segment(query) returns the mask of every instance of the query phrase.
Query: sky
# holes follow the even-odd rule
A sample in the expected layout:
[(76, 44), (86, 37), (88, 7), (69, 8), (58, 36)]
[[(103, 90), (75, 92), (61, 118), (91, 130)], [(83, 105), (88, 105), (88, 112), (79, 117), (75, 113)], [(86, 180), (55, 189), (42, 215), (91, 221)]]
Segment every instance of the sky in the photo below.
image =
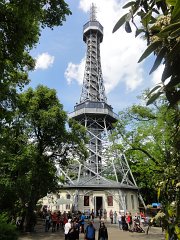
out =
[(117, 32), (112, 33), (113, 27), (122, 15), (128, 11), (121, 7), (128, 1), (126, 0), (65, 0), (73, 15), (67, 16), (63, 26), (53, 28), (55, 30), (45, 29), (42, 30), (40, 40), (36, 47), (31, 53), (36, 60), (36, 67), (34, 71), (30, 73), (30, 77), (31, 81), (29, 86), (35, 88), (40, 83), (56, 90), (59, 100), (64, 105), (64, 110), (68, 113), (72, 112), (76, 103), (79, 103), (83, 80), (86, 55), (86, 45), (83, 41), (83, 25), (89, 21), (89, 12), (92, 2), (95, 4), (97, 13), (96, 14), (98, 20), (104, 28), (104, 34), (103, 41), (100, 46), (102, 72), (107, 98), (107, 103), (112, 106), (116, 113), (131, 105), (139, 102), (136, 96), (140, 96), (144, 89), (151, 88), (156, 84), (160, 82), (160, 78), (162, 71), (162, 66), (159, 67), (155, 73), (148, 76), (153, 63), (153, 56), (141, 63), (136, 63), (146, 48), (146, 42), (140, 37), (135, 38), (134, 33), (134, 27), (132, 33), (126, 33), (124, 27), (120, 28)]

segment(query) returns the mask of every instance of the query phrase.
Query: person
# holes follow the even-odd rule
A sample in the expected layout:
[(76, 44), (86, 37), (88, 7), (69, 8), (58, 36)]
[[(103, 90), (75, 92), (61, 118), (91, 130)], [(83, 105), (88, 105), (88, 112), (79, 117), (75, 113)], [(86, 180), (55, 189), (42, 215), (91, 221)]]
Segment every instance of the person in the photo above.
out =
[[(136, 218), (135, 217), (134, 222), (133, 229), (131, 229), (129, 230), (133, 232), (137, 232), (144, 233), (145, 232), (143, 228), (140, 226), (140, 222), (136, 220), (138, 219)], [(146, 233), (147, 233), (147, 232), (146, 231)]]
[(141, 218), (145, 218), (145, 216), (144, 212), (140, 211), (140, 216)]
[(128, 217), (129, 213), (127, 211), (125, 217), (126, 223), (128, 223)]
[(96, 230), (94, 226), (92, 221), (90, 221), (85, 230), (85, 239), (88, 240), (95, 240), (95, 232)]
[(103, 210), (100, 208), (99, 211), (99, 219), (101, 222)]
[(81, 233), (84, 233), (84, 228), (85, 220), (85, 216), (83, 212), (80, 218), (80, 225)]
[(113, 215), (114, 217), (114, 224), (118, 223), (117, 222), (117, 212), (115, 211)]
[(132, 227), (132, 216), (130, 212), (127, 217), (127, 222), (129, 226), (130, 231)]
[(63, 221), (62, 224), (64, 228), (65, 225), (68, 221), (67, 215), (65, 211), (64, 212), (62, 218), (63, 216)]
[(124, 231), (128, 231), (128, 225), (126, 221), (126, 216), (124, 215), (122, 215), (122, 228)]
[(98, 209), (97, 212), (97, 217), (98, 215), (100, 219), (100, 209)]
[(91, 214), (91, 218), (93, 222), (94, 220), (94, 210), (92, 209)]
[(142, 223), (142, 225), (145, 225), (145, 215), (141, 210), (140, 215), (140, 223)]
[(111, 224), (113, 224), (113, 213), (112, 208), (109, 213), (110, 221), (111, 219)]
[(107, 220), (107, 212), (105, 208), (104, 210), (104, 217), (105, 223)]
[(51, 216), (52, 222), (52, 232), (55, 232), (57, 221), (57, 216), (56, 212), (53, 212)]
[(77, 218), (75, 217), (73, 221), (73, 222), (72, 226), (73, 230), (71, 233), (70, 239), (73, 240), (79, 240), (79, 223)]
[(48, 232), (51, 224), (51, 218), (50, 213), (46, 213), (45, 220), (45, 232)]
[[(76, 220), (77, 219), (72, 219), (71, 222), (71, 227), (68, 234), (68, 239), (70, 240), (74, 240), (79, 239), (79, 228), (77, 229)], [(77, 234), (77, 230), (78, 230), (78, 237)]]
[(57, 232), (59, 230), (61, 221), (61, 214), (59, 210), (57, 214), (57, 219), (56, 226)]
[(98, 236), (98, 240), (108, 240), (108, 232), (104, 222), (101, 222), (100, 225)]
[(72, 216), (70, 211), (68, 211), (67, 216), (68, 219), (72, 219)]
[(121, 212), (119, 212), (118, 217), (119, 229), (122, 230), (122, 217)]
[(71, 219), (68, 219), (68, 222), (65, 224), (64, 228), (65, 240), (68, 240), (69, 238), (69, 233), (71, 229)]

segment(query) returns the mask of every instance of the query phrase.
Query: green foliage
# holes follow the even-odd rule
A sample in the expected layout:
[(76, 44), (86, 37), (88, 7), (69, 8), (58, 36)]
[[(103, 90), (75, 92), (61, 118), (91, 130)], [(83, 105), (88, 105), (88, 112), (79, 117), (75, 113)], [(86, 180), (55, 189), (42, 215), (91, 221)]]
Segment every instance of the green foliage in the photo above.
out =
[(4, 223), (0, 223), (0, 239), (3, 240), (17, 240), (18, 238), (18, 233), (16, 229), (16, 226), (11, 224)]
[[(146, 39), (148, 46), (139, 60), (139, 62), (147, 58), (153, 52), (156, 56), (155, 61), (150, 71), (150, 74), (156, 70), (162, 62), (164, 65), (164, 70), (160, 79), (161, 83), (152, 89), (147, 95), (148, 100), (146, 105), (153, 104), (158, 107), (160, 115), (158, 115), (156, 120), (149, 130), (147, 126), (149, 133), (145, 135), (141, 132), (142, 128), (137, 127), (134, 131), (127, 132), (122, 128), (122, 134), (126, 133), (126, 143), (133, 149), (133, 145), (135, 143), (134, 150), (144, 152), (149, 159), (156, 163), (155, 171), (160, 174), (158, 179), (155, 173), (155, 181), (159, 184), (158, 196), (163, 203), (165, 216), (164, 217), (166, 233), (166, 239), (180, 239), (179, 229), (180, 219), (180, 195), (175, 186), (180, 182), (179, 174), (180, 170), (179, 164), (180, 160), (180, 153), (179, 149), (180, 143), (180, 132), (179, 127), (180, 117), (179, 112), (180, 90), (180, 73), (179, 69), (180, 63), (180, 0), (161, 0), (155, 1), (147, 0), (143, 1), (137, 0), (136, 1), (127, 3), (125, 7), (129, 7), (130, 8), (128, 13), (132, 20), (131, 25), (136, 28), (136, 38), (140, 33)], [(156, 100), (164, 93), (169, 103), (169, 108), (163, 106), (159, 107)], [(170, 221), (172, 218), (169, 214), (169, 207), (174, 200), (176, 203), (176, 210), (174, 214), (173, 221)], [(126, 22), (125, 21), (120, 24), (115, 24), (116, 28), (112, 30), (114, 32)], [(157, 146), (153, 146), (154, 152), (150, 145), (149, 140), (155, 141)], [(137, 131), (139, 136), (141, 136), (143, 140), (137, 138)], [(151, 136), (147, 142), (148, 134)], [(145, 145), (149, 147), (145, 150)], [(155, 130), (152, 136), (151, 135), (153, 130)], [(159, 167), (158, 172), (156, 167)]]
[(129, 14), (126, 14), (122, 16), (116, 24), (113, 29), (113, 33), (119, 29), (126, 21), (126, 19), (128, 15)]
[[(150, 74), (156, 70), (163, 61), (164, 67), (164, 71), (161, 79), (163, 87), (155, 92), (151, 92), (151, 95), (148, 96), (149, 100), (147, 104), (151, 104), (164, 92), (171, 106), (175, 105), (179, 102), (180, 98), (180, 94), (179, 90), (180, 80), (179, 66), (180, 62), (180, 0), (166, 1), (162, 0), (156, 1), (150, 1), (152, 0), (141, 1), (137, 0), (128, 2), (123, 8), (130, 8), (128, 13), (122, 16), (113, 29), (113, 32), (117, 31), (124, 23), (125, 25), (126, 32), (131, 32), (131, 26), (135, 26), (136, 30), (136, 38), (139, 34), (143, 34), (145, 39), (147, 40), (147, 44), (149, 45), (140, 58), (138, 62), (140, 62), (148, 57), (152, 52), (157, 56), (153, 66), (151, 70), (150, 69)], [(170, 80), (168, 84), (164, 84), (165, 80), (170, 77)], [(127, 16), (131, 18), (128, 20), (128, 31), (127, 28)], [(138, 28), (136, 23), (136, 20), (140, 23)], [(154, 18), (154, 12), (157, 15)], [(131, 19), (132, 21), (131, 25), (129, 21)]]
[(1, 91), (0, 98), (0, 119), (9, 119), (11, 116), (11, 108), (14, 103), (14, 97), (17, 87), (21, 89), (29, 82), (28, 71), (34, 70), (35, 61), (28, 52), (38, 43), (42, 28), (49, 27), (53, 29), (54, 26), (61, 26), (65, 20), (65, 16), (71, 14), (67, 4), (62, 0), (29, 0), (25, 1), (21, 0), (7, 1), (2, 0), (0, 3), (0, 42), (0, 87)]
[(8, 223), (8, 218), (7, 214), (3, 213), (1, 213), (0, 216), (0, 239), (3, 240), (17, 240), (18, 238), (18, 233), (16, 229), (16, 226), (10, 223)]
[[(65, 129), (68, 122), (67, 115), (57, 97), (55, 91), (43, 86), (38, 86), (34, 91), (31, 87), (25, 92), (18, 95), (16, 99), (16, 107), (14, 110), (14, 116), (13, 120), (8, 127), (4, 124), (1, 146), (1, 163), (0, 161), (1, 175), (0, 186), (5, 186), (0, 197), (0, 209), (8, 209), (12, 214), (16, 215), (20, 209), (26, 213), (27, 220), (27, 224), (32, 223), (32, 214), (38, 200), (43, 197), (49, 192), (54, 192), (58, 190), (59, 176), (58, 178), (57, 165), (66, 167), (70, 160), (71, 160), (69, 156), (78, 155), (82, 158), (87, 154), (84, 146), (85, 130), (76, 123), (72, 121), (69, 130)], [(31, 231), (31, 227), (30, 224), (26, 230)], [(8, 196), (9, 201), (4, 198)], [(13, 193), (10, 198), (9, 196), (12, 192)]]
[(148, 47), (138, 61), (138, 63), (142, 61), (143, 60), (153, 52), (154, 52), (155, 49), (161, 45), (161, 41), (156, 41), (154, 42), (150, 45)]
[[(56, 26), (61, 26), (71, 12), (64, 0), (20, 0), (6, 1), (4, 0), (0, 2), (0, 87), (1, 90), (0, 97), (0, 168), (1, 175), (0, 182), (0, 210), (8, 212), (9, 216), (15, 218), (17, 215), (26, 216), (27, 225), (32, 222), (34, 209), (37, 201), (49, 191), (54, 191), (57, 187), (58, 179), (56, 166), (59, 164), (64, 165), (68, 164), (67, 157), (69, 150), (69, 143), (74, 146), (79, 142), (82, 148), (83, 133), (79, 141), (77, 131), (73, 130), (77, 137), (72, 136), (71, 130), (67, 131), (65, 126), (68, 122), (67, 116), (56, 95), (56, 92), (45, 87), (39, 86), (36, 90), (30, 89), (21, 94), (17, 94), (17, 91), (22, 91), (24, 86), (30, 82), (28, 75), (30, 71), (34, 70), (35, 61), (29, 53), (37, 44), (43, 28), (48, 27), (52, 29)], [(81, 154), (81, 150), (79, 146), (79, 154)], [(31, 226), (29, 226), (27, 230), (31, 230)]]
[[(178, 225), (180, 222), (179, 215), (180, 217), (180, 197), (179, 184), (180, 180), (179, 178), (180, 166), (179, 168), (180, 155), (178, 150), (180, 143), (180, 129), (179, 131), (180, 113), (175, 109), (169, 109), (167, 100), (161, 98), (153, 102), (151, 108), (143, 106), (135, 105), (119, 113), (119, 120), (113, 133), (113, 138), (118, 139), (119, 144), (116, 145), (121, 151), (125, 152), (134, 176), (146, 203), (150, 203), (152, 200), (155, 201), (161, 202), (163, 206), (163, 225), (166, 230), (168, 236), (175, 234), (177, 240)], [(172, 211), (171, 204), (175, 201), (175, 205), (173, 213), (173, 221), (169, 222), (172, 217)]]

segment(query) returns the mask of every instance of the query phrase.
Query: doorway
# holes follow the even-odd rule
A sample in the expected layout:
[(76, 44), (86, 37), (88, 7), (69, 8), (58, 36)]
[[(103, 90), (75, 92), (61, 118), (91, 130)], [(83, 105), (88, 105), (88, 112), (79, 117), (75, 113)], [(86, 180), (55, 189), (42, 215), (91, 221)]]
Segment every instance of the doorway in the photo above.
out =
[(97, 196), (96, 199), (96, 216), (99, 216), (100, 210), (102, 211), (103, 207), (103, 197), (101, 197)]

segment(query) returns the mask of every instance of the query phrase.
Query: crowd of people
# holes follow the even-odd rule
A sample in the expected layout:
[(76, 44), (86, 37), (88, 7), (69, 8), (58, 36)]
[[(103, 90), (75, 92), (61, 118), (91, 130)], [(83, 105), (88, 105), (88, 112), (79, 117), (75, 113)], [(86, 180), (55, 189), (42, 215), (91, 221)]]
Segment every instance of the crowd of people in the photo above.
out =
[[(78, 219), (69, 219), (67, 223), (66, 223), (64, 228), (65, 240), (79, 240), (79, 233), (81, 232), (80, 228), (79, 221), (76, 220)], [(88, 224), (85, 229), (83, 233), (84, 233), (84, 239), (87, 240), (95, 240), (95, 234), (97, 229), (95, 228), (94, 223), (92, 220), (89, 220)], [(100, 221), (100, 223), (98, 231), (98, 240), (108, 240), (108, 234), (107, 227), (106, 227), (104, 222), (102, 221)]]
[[(64, 231), (65, 240), (79, 240), (79, 234), (82, 233), (84, 234), (84, 240), (95, 240), (95, 235), (96, 229), (98, 232), (98, 240), (108, 240), (108, 233), (107, 228), (105, 225), (107, 221), (107, 210), (99, 211), (99, 214), (96, 215), (99, 219), (99, 226), (97, 230), (97, 223), (95, 228), (94, 224), (94, 220), (95, 216), (94, 211), (92, 210), (90, 214), (86, 215), (83, 213), (79, 212), (75, 214), (69, 213), (71, 212), (66, 213), (66, 212), (62, 213), (59, 211), (57, 212), (55, 211), (51, 213), (50, 211), (45, 212), (43, 216), (45, 223), (45, 232), (47, 232), (51, 229), (52, 233), (61, 229)], [(110, 224), (118, 224), (120, 230), (127, 231), (144, 232), (141, 226), (140, 221), (141, 217), (144, 217), (139, 215), (132, 216), (130, 212), (128, 212), (125, 214), (121, 212), (118, 213), (115, 211), (110, 210), (109, 212)], [(89, 223), (85, 225), (85, 222)]]
[(127, 212), (126, 214), (119, 212), (118, 216), (117, 216), (119, 227), (120, 230), (138, 232), (144, 232), (144, 230), (141, 226), (141, 220), (142, 220), (144, 215), (137, 215), (137, 214), (133, 217), (130, 212)]
[[(67, 212), (65, 211), (62, 213), (59, 211), (50, 212), (52, 211), (47, 211), (43, 213), (43, 218), (45, 222), (45, 232), (47, 232), (51, 229), (52, 232), (58, 231), (60, 229), (64, 229), (65, 225), (65, 224), (69, 222), (69, 221), (67, 220), (72, 219), (73, 216), (71, 212)], [(82, 223), (80, 225), (83, 233), (84, 229), (84, 222), (85, 218), (84, 214), (79, 213), (76, 215), (76, 219), (74, 216), (74, 220), (78, 219), (77, 220), (79, 224), (80, 221)]]
[[(95, 216), (93, 209), (90, 214), (85, 216), (85, 214), (80, 212), (79, 212), (75, 214), (71, 214), (70, 212), (66, 213), (67, 212), (61, 213), (60, 211), (56, 212), (56, 211), (53, 212), (47, 211), (43, 213), (43, 217), (45, 224), (45, 232), (47, 232), (51, 230), (52, 232), (59, 231), (59, 229), (63, 229), (64, 231), (65, 240), (79, 240), (79, 235), (80, 233), (84, 234), (84, 238), (87, 240), (95, 240), (95, 237), (96, 229), (98, 232), (98, 240), (108, 240), (108, 235), (107, 228), (105, 225), (104, 218), (104, 214), (100, 214), (98, 215), (99, 219), (99, 226), (98, 230), (95, 228), (94, 224), (94, 220)], [(87, 219), (88, 223), (85, 229), (85, 219)], [(105, 217), (106, 219), (106, 214)]]

